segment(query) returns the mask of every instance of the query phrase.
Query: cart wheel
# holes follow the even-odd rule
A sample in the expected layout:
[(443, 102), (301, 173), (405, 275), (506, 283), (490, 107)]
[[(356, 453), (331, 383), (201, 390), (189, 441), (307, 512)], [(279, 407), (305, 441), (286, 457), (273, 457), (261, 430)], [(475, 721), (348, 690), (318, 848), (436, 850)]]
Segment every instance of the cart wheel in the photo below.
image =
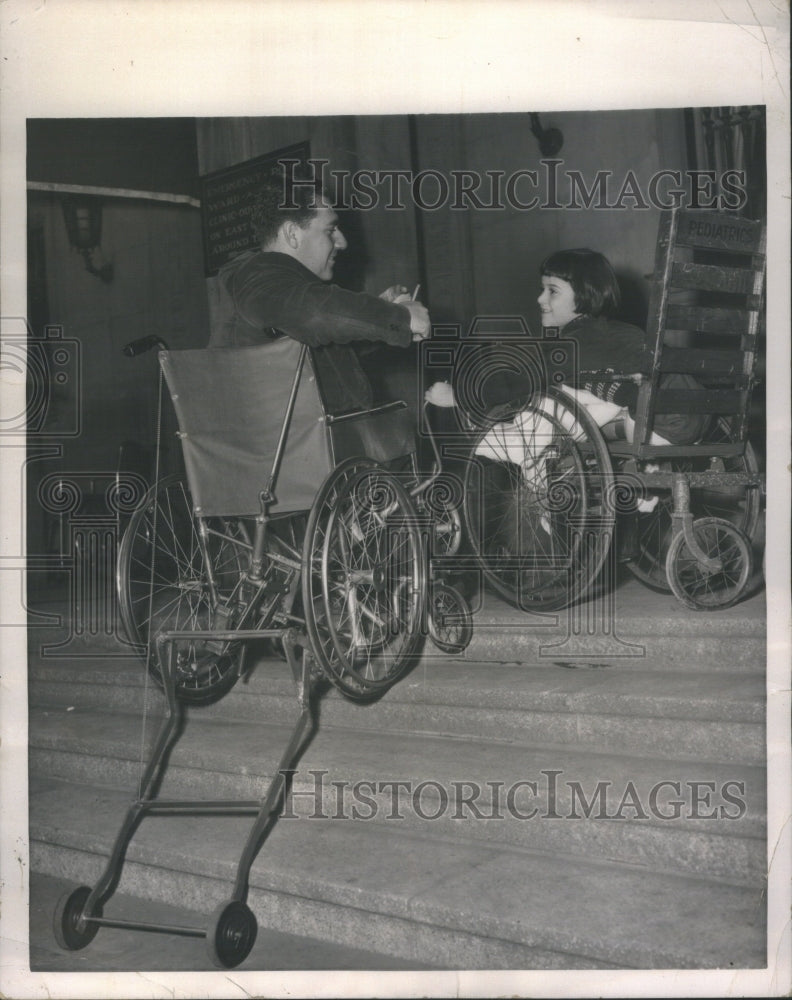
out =
[(257, 937), (257, 921), (251, 909), (242, 901), (232, 901), (219, 905), (213, 912), (207, 932), (206, 940), (209, 956), (214, 965), (220, 968), (233, 968), (242, 963), (251, 951)]
[(473, 635), (472, 616), (468, 602), (456, 588), (443, 583), (436, 583), (432, 586), (428, 622), (429, 636), (436, 647), (443, 652), (450, 654), (462, 654), (469, 644)]
[[(668, 551), (673, 537), (673, 501), (670, 491), (660, 492), (658, 505), (650, 512), (638, 515), (638, 549), (634, 558), (627, 563), (629, 570), (642, 582), (658, 590), (668, 591), (670, 578), (665, 571)], [(753, 542), (757, 532), (761, 502), (760, 489), (753, 487), (712, 484), (690, 488), (690, 508), (695, 518), (725, 518)], [(750, 443), (746, 443), (744, 455), (721, 458), (700, 457), (663, 460), (664, 471), (681, 472), (721, 471), (757, 477), (759, 468), (757, 458)], [(720, 445), (733, 443), (734, 436), (727, 419), (719, 418), (708, 430), (702, 440), (702, 444)]]
[[(84, 908), (92, 890), (86, 886), (82, 886), (63, 895), (59, 900), (54, 913), (53, 924), (54, 935), (59, 946), (65, 950), (79, 950), (87, 946), (94, 938), (98, 932), (100, 925), (90, 922), (86, 922), (81, 929), (80, 922)], [(102, 917), (102, 909), (101, 905), (95, 908), (94, 916)]]
[(675, 536), (668, 551), (666, 566), (668, 581), (675, 596), (685, 605), (696, 610), (704, 610), (730, 607), (742, 596), (752, 572), (752, 557), (750, 544), (742, 532), (727, 520), (718, 518), (700, 518), (693, 522), (692, 528), (697, 545), (709, 556), (720, 561), (721, 568), (714, 571), (708, 569), (698, 561), (689, 548), (682, 532)]

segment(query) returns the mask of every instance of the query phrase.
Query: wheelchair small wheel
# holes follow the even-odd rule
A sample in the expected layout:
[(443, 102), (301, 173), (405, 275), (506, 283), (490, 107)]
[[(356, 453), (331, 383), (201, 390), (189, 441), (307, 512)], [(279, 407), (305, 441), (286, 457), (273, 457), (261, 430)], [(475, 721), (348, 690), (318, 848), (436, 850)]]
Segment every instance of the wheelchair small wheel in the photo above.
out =
[(349, 698), (367, 700), (385, 692), (412, 664), (420, 633), (425, 586), (425, 563), (415, 507), (397, 477), (368, 460), (353, 460), (339, 466), (325, 481), (310, 513), (303, 554), (303, 605), (311, 647), (325, 676)]
[(219, 905), (212, 914), (206, 936), (207, 951), (211, 961), (217, 968), (234, 968), (243, 962), (253, 948), (257, 935), (257, 922), (252, 910), (242, 901), (231, 901)]
[(718, 560), (720, 568), (710, 569), (698, 560), (689, 547), (681, 531), (673, 538), (666, 559), (666, 570), (672, 593), (687, 607), (697, 610), (723, 609), (734, 605), (744, 593), (752, 572), (753, 564), (750, 544), (744, 535), (728, 520), (716, 518), (701, 518), (694, 521), (692, 527), (695, 542), (709, 558)]
[[(120, 542), (117, 569), (117, 586), (122, 623), (130, 641), (140, 647), (151, 674), (162, 684), (162, 675), (156, 647), (156, 635), (169, 630), (233, 627), (239, 583), (245, 563), (249, 540), (243, 521), (236, 519), (206, 519), (209, 530), (202, 537), (187, 485), (178, 477), (170, 477), (151, 489), (133, 515)], [(176, 696), (187, 703), (202, 704), (213, 703), (229, 691), (239, 677), (243, 647), (238, 643), (196, 640), (179, 641), (176, 651)], [(213, 600), (210, 580), (214, 581), (217, 600)]]
[[(81, 922), (86, 903), (92, 891), (88, 886), (83, 886), (64, 894), (57, 903), (53, 919), (53, 932), (58, 945), (65, 950), (79, 950), (86, 947), (95, 937), (99, 929), (99, 924), (91, 922)], [(102, 917), (102, 906), (97, 906), (93, 916)]]
[(428, 629), (430, 638), (435, 646), (443, 652), (452, 655), (460, 655), (468, 646), (473, 636), (472, 616), (468, 602), (455, 587), (443, 583), (432, 584), (428, 616)]
[[(631, 573), (643, 583), (655, 589), (668, 592), (671, 588), (666, 570), (667, 555), (673, 536), (673, 502), (669, 490), (660, 493), (658, 503), (652, 512), (637, 515), (638, 526), (637, 555), (626, 563)], [(690, 487), (690, 508), (695, 518), (714, 517), (727, 520), (753, 543), (758, 528), (761, 500), (759, 488), (732, 486), (720, 487), (715, 484), (704, 487)], [(743, 474), (752, 477), (758, 476), (759, 464), (752, 446), (748, 441), (743, 455), (710, 460), (708, 456), (692, 458), (674, 458), (662, 461), (663, 471), (684, 473), (706, 471), (716, 466), (718, 471)], [(728, 420), (719, 417), (702, 437), (702, 444), (731, 444), (734, 439)]]
[(431, 521), (430, 544), (430, 558), (441, 558), (454, 556), (460, 551), (463, 531), (461, 512), (462, 483), (454, 477), (442, 475), (429, 486), (419, 506), (427, 508)]
[(552, 387), (517, 411), (503, 407), (492, 412), (488, 424), (477, 432), (465, 472), (464, 515), (470, 543), (488, 585), (511, 604), (524, 610), (556, 610), (569, 606), (585, 594), (601, 570), (611, 544), (615, 517), (612, 464), (601, 433), (585, 410), (561, 390)]

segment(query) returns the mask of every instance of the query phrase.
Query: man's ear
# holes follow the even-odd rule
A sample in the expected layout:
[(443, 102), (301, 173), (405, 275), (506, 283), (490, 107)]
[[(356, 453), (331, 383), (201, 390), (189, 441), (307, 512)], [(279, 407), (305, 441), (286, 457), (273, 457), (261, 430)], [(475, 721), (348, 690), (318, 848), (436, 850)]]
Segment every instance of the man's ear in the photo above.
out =
[(297, 249), (300, 244), (300, 237), (301, 227), (293, 220), (286, 220), (281, 227), (280, 232), (282, 239), (293, 249)]

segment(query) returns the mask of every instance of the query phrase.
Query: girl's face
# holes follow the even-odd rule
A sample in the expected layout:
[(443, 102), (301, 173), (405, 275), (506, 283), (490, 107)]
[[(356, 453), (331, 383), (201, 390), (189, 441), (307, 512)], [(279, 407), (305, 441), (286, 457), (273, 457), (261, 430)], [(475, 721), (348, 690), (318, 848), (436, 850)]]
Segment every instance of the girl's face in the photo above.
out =
[(554, 276), (542, 276), (541, 278), (542, 286), (542, 292), (538, 299), (538, 303), (541, 309), (541, 321), (543, 327), (555, 327), (562, 328), (579, 315), (576, 309), (574, 292), (570, 282)]

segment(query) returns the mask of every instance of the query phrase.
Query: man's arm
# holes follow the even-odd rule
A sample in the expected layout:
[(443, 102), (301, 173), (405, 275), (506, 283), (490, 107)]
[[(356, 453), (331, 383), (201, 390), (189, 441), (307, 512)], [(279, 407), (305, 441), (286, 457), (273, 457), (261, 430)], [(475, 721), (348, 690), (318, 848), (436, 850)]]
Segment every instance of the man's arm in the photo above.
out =
[[(352, 292), (318, 280), (299, 265), (258, 259), (242, 267), (231, 279), (229, 288), (240, 315), (247, 323), (261, 328), (274, 327), (282, 329), (295, 339), (313, 346), (362, 340), (383, 342), (395, 346), (407, 346), (413, 339), (413, 317), (408, 303), (398, 305), (367, 294)], [(415, 307), (425, 310), (419, 303), (411, 303)]]

